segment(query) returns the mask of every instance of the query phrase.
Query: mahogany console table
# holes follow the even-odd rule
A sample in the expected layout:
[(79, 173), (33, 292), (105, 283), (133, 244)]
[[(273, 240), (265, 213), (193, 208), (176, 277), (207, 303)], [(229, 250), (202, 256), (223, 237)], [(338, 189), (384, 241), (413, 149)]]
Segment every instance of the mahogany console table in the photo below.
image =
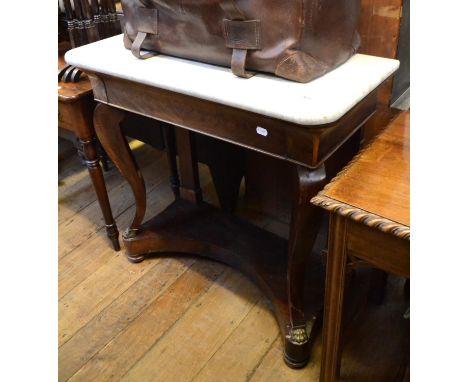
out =
[[(343, 150), (349, 140), (370, 117), (376, 109), (376, 90), (398, 67), (399, 61), (363, 55), (356, 55), (334, 71), (308, 84), (300, 84), (261, 74), (247, 80), (233, 76), (229, 69), (161, 55), (145, 60), (137, 60), (123, 47), (122, 35), (70, 50), (66, 55), (67, 62), (87, 72), (92, 82), (95, 99), (99, 102), (94, 114), (95, 130), (109, 156), (131, 185), (136, 201), (136, 212), (133, 220), (123, 237), (128, 259), (133, 262), (143, 261), (151, 253), (183, 253), (207, 256), (234, 266), (248, 275), (272, 301), (285, 343), (284, 359), (290, 367), (303, 367), (309, 359), (311, 332), (323, 306), (323, 271), (321, 265), (304, 272), (320, 225), (322, 210), (308, 203), (334, 174), (334, 169), (353, 156), (352, 150)], [(295, 170), (295, 179), (291, 187), (295, 188), (289, 242), (203, 202), (199, 181), (193, 131), (286, 160)], [(180, 173), (180, 196), (161, 213), (143, 224), (146, 199), (144, 181), (118, 125), (127, 110), (175, 125)]]
[(351, 161), (325, 189), (312, 199), (312, 203), (331, 212), (327, 264), (321, 376), (321, 382), (333, 382), (339, 380), (341, 336), (341, 322), (345, 290), (346, 272), (348, 267), (369, 265), (406, 278), (410, 278), (410, 212), (409, 207), (410, 187), (410, 172), (409, 111), (401, 114), (367, 147)]

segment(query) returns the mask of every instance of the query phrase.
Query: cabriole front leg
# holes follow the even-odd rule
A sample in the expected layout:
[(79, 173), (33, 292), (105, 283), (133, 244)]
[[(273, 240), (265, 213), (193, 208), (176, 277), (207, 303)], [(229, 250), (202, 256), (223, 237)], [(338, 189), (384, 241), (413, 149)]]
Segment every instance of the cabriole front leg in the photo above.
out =
[[(124, 232), (123, 237), (124, 243), (134, 239), (138, 233), (138, 229), (143, 220), (146, 209), (146, 192), (144, 180), (135, 160), (127, 141), (121, 129), (120, 124), (125, 115), (125, 111), (103, 104), (99, 104), (96, 108), (94, 114), (94, 124), (97, 135), (102, 145), (120, 172), (126, 179), (130, 185), (134, 196), (136, 209), (134, 218), (129, 228)], [(135, 262), (139, 262), (144, 259), (144, 255), (133, 256), (127, 253), (128, 261)]]
[(306, 260), (311, 255), (312, 249), (319, 231), (323, 213), (321, 209), (314, 206), (310, 203), (310, 199), (318, 193), (326, 185), (326, 174), (324, 164), (313, 170), (297, 165), (295, 169), (295, 188), (290, 230), (288, 257), (288, 273), (287, 278), (288, 300), (290, 320), (286, 333), (284, 358), (289, 367), (298, 368), (306, 365), (310, 356), (310, 336), (314, 322), (313, 318), (306, 318), (304, 292), (306, 269)]

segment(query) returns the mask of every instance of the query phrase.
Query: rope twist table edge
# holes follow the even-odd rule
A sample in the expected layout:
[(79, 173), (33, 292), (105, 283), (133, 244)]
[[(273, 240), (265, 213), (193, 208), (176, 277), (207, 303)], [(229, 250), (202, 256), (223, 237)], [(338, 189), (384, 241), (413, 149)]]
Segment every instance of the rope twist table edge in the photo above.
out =
[(348, 218), (372, 228), (375, 228), (385, 233), (391, 234), (401, 239), (410, 240), (410, 229), (409, 227), (371, 213), (362, 210), (319, 194), (311, 199), (311, 203), (317, 206), (321, 207), (330, 212), (336, 213), (343, 217)]

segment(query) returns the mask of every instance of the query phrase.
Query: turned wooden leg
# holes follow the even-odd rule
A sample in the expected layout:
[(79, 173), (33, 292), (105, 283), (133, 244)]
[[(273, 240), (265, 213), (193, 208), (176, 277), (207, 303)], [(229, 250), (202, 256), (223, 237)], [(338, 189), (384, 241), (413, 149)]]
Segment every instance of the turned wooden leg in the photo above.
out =
[(96, 140), (94, 136), (94, 132), (92, 118), (93, 103), (92, 98), (82, 98), (73, 110), (74, 130), (78, 140), (78, 152), (80, 157), (84, 162), (88, 169), (89, 174), (93, 184), (101, 210), (104, 218), (106, 230), (113, 247), (115, 251), (120, 251), (119, 237), (119, 233), (112, 214), (104, 179), (96, 146)]
[(108, 161), (109, 159), (107, 155), (99, 142), (94, 135), (94, 133), (88, 134), (86, 133), (84, 136), (80, 134), (81, 138), (77, 136), (74, 145), (77, 149), (78, 155), (83, 165), (86, 165), (86, 159), (84, 153), (84, 147), (83, 142), (87, 141), (91, 139), (96, 149), (96, 155), (100, 162), (102, 168), (105, 172), (109, 171), (109, 165)]
[(94, 139), (83, 139), (79, 138), (80, 145), (82, 146), (83, 154), (87, 168), (91, 178), (105, 222), (106, 231), (115, 251), (120, 251), (119, 237), (119, 233), (113, 217), (106, 187), (99, 159), (95, 145)]
[(316, 238), (319, 231), (323, 213), (321, 209), (314, 206), (310, 203), (310, 199), (318, 193), (324, 186), (326, 182), (326, 176), (324, 164), (313, 171), (296, 164), (296, 178), (290, 230), (288, 261), (288, 300), (290, 316), (290, 322), (285, 341), (285, 348), (284, 359), (289, 366), (297, 368), (305, 366), (308, 361), (310, 353), (309, 341), (311, 333), (307, 331), (304, 304), (304, 287), (307, 257), (310, 256)]
[[(98, 104), (94, 113), (94, 126), (98, 137), (103, 147), (120, 172), (130, 184), (135, 200), (136, 209), (134, 218), (130, 226), (123, 235), (124, 241), (130, 240), (136, 236), (138, 232), (138, 228), (142, 222), (146, 211), (146, 191), (144, 181), (127, 141), (120, 127), (120, 123), (124, 117), (125, 113), (121, 110), (104, 104)], [(144, 255), (140, 255), (136, 257), (132, 257), (127, 254), (128, 259), (133, 262), (138, 262), (144, 260)]]
[(176, 149), (174, 127), (164, 123), (163, 130), (163, 134), (166, 151), (167, 158), (170, 172), (170, 180), (171, 188), (176, 199), (180, 198), (180, 183), (178, 173), (176, 155), (177, 154)]
[(329, 247), (327, 261), (324, 315), (321, 370), (320, 382), (333, 382), (338, 380), (339, 376), (341, 356), (341, 331), (346, 278), (346, 269), (347, 259), (345, 242), (346, 238), (346, 221), (343, 217), (333, 214), (330, 218)]
[(182, 128), (175, 127), (175, 131), (177, 146), (177, 151), (179, 155), (180, 179), (180, 194), (182, 199), (188, 200), (196, 204), (200, 204), (202, 201), (202, 192), (200, 187), (197, 156), (194, 137), (194, 133)]

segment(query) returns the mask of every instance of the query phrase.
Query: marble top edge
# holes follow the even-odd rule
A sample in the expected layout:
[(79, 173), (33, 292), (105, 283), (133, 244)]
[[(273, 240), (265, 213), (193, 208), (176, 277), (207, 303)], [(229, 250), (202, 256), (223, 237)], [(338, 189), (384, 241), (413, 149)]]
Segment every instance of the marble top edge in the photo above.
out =
[(294, 123), (311, 126), (332, 123), (339, 119), (395, 72), (399, 66), (398, 60), (384, 58), (360, 54), (356, 54), (338, 68), (315, 80), (305, 84), (295, 82), (279, 78), (272, 75), (260, 73), (249, 79), (238, 78), (227, 68), (169, 56), (161, 55), (145, 60), (136, 59), (123, 45), (123, 34), (70, 50), (65, 55), (66, 62), (83, 70), (116, 77), (200, 98)]

